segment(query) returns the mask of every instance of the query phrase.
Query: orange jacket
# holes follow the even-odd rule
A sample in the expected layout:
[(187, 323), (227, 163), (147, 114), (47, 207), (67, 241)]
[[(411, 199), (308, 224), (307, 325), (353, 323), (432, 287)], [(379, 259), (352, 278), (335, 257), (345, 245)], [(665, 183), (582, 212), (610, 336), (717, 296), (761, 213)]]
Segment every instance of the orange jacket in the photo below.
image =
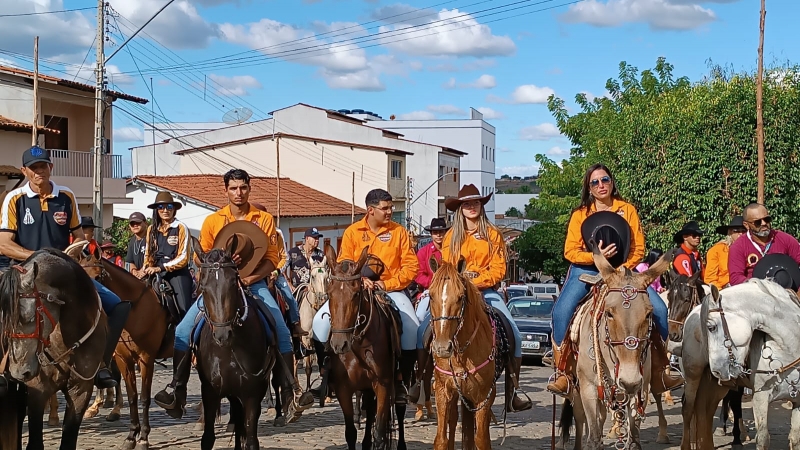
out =
[(709, 249), (707, 256), (706, 266), (704, 276), (704, 281), (709, 284), (715, 285), (720, 290), (729, 284), (730, 278), (728, 267), (729, 250), (730, 248), (726, 241), (720, 241)]
[[(252, 222), (261, 228), (268, 237), (269, 243), (264, 260), (270, 260), (277, 269), (280, 261), (278, 244), (278, 238), (273, 217), (270, 213), (259, 210), (255, 207), (251, 207), (244, 220)], [(204, 252), (210, 251), (213, 246), (214, 240), (221, 229), (227, 224), (236, 220), (230, 210), (230, 206), (227, 206), (206, 217), (201, 228), (199, 241)]]
[[(491, 288), (499, 283), (505, 278), (506, 270), (506, 247), (502, 236), (495, 228), (488, 228), (489, 240), (485, 239), (476, 233), (469, 235), (461, 247), (460, 253), (465, 259), (467, 271), (476, 273), (477, 277), (470, 280), (479, 289), (486, 289)], [(442, 246), (442, 260), (450, 263), (454, 249), (451, 248), (452, 236), (452, 229), (445, 236)]]
[(364, 248), (369, 247), (369, 253), (380, 259), (385, 266), (385, 270), (381, 278), (385, 285), (386, 291), (390, 292), (405, 289), (415, 278), (419, 269), (419, 264), (410, 242), (410, 238), (407, 231), (395, 222), (390, 222), (387, 226), (380, 229), (377, 233), (372, 233), (365, 216), (364, 218), (348, 227), (344, 232), (338, 257), (339, 262), (345, 260), (358, 261)]
[[(588, 215), (596, 211), (593, 204), (589, 213), (583, 208), (573, 211), (569, 222), (564, 251), (564, 256), (570, 263), (582, 265), (593, 265), (594, 261), (591, 251), (586, 250), (581, 233), (581, 227)], [(632, 270), (642, 261), (645, 255), (645, 239), (640, 220), (637, 212), (634, 206), (622, 200), (614, 199), (610, 211), (617, 213), (627, 221), (631, 229), (631, 248), (627, 260), (623, 265)]]

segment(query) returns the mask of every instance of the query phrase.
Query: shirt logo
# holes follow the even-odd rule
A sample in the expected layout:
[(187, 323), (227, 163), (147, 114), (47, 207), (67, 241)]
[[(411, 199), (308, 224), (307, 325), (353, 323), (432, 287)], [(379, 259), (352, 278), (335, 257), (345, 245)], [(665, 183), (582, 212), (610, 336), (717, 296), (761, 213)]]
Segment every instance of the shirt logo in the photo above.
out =
[(759, 256), (753, 253), (752, 253), (747, 256), (747, 263), (748, 267), (753, 267), (757, 264), (759, 260)]
[(23, 224), (28, 225), (32, 225), (35, 221), (33, 217), (29, 208), (26, 208), (26, 211), (23, 220)]
[(381, 242), (386, 243), (390, 241), (392, 237), (391, 231), (386, 233), (381, 235), (377, 237)]
[(67, 213), (65, 212), (54, 212), (53, 214), (53, 218), (56, 223), (61, 226), (65, 225), (67, 222)]
[(278, 235), (274, 234), (270, 236), (270, 244), (273, 245), (277, 245), (277, 236)]
[(178, 244), (179, 240), (178, 236), (169, 236), (167, 239), (168, 246), (169, 245), (174, 246)]

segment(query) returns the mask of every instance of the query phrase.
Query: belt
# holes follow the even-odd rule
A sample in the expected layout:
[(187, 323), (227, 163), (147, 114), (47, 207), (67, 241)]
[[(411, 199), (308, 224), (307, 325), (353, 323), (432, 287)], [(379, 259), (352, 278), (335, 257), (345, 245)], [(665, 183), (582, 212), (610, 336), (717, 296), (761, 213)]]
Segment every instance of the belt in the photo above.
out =
[(465, 271), (467, 272), (463, 272), (462, 275), (467, 278), (472, 279), (476, 278), (480, 275), (476, 272)]

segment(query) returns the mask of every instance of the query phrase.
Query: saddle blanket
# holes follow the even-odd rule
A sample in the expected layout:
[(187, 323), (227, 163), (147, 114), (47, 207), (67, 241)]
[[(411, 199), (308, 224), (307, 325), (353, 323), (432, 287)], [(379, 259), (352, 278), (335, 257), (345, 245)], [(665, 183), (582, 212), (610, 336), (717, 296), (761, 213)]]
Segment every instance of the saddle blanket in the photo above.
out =
[[(252, 303), (255, 301), (261, 301), (256, 299), (252, 299), (248, 296), (246, 296), (245, 301), (247, 301), (249, 306), (249, 314), (256, 314), (259, 319), (264, 330), (267, 335), (267, 342), (273, 342), (274, 337), (270, 326), (267, 319), (258, 307)], [(200, 338), (201, 333), (207, 322), (206, 316), (201, 311), (198, 315), (191, 333), (190, 348), (196, 348)]]
[(570, 324), (570, 328), (569, 329), (571, 342), (575, 343), (579, 343), (579, 334), (582, 322), (585, 316), (591, 314), (591, 307), (593, 302), (589, 300), (585, 300), (580, 303), (576, 312)]

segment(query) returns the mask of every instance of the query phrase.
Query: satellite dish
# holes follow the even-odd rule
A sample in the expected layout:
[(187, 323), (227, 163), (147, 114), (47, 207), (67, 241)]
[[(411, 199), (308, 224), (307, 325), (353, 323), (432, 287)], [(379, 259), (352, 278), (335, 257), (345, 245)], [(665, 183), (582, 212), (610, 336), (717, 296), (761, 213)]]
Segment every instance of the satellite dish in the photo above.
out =
[(245, 107), (238, 107), (229, 111), (224, 114), (222, 119), (224, 123), (232, 125), (237, 125), (245, 122), (252, 117), (253, 113), (249, 108)]

